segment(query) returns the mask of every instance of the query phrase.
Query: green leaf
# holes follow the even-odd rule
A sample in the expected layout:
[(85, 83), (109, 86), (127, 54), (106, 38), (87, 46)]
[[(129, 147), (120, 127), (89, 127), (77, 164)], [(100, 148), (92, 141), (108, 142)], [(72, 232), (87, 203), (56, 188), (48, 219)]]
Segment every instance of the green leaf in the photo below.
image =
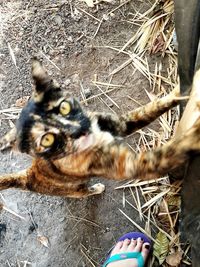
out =
[(159, 232), (156, 237), (156, 242), (154, 243), (153, 250), (153, 254), (158, 260), (160, 265), (164, 262), (169, 251), (169, 241), (164, 233), (160, 232)]

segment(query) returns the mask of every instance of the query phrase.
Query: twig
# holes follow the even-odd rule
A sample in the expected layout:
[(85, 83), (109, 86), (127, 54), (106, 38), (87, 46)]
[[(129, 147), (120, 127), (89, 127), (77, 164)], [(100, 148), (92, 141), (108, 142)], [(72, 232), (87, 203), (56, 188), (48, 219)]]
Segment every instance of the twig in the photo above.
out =
[(78, 10), (84, 13), (95, 20), (99, 22), (101, 22), (101, 20), (100, 20), (86, 11), (80, 8), (81, 7), (76, 7)]

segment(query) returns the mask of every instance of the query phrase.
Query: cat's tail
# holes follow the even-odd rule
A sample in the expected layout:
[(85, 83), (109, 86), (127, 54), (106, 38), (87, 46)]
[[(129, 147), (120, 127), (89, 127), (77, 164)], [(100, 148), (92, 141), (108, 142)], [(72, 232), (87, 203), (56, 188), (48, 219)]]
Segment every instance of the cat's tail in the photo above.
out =
[(27, 188), (28, 180), (28, 170), (24, 170), (16, 173), (0, 175), (0, 190), (2, 190), (10, 188), (19, 188), (25, 190), (29, 188)]

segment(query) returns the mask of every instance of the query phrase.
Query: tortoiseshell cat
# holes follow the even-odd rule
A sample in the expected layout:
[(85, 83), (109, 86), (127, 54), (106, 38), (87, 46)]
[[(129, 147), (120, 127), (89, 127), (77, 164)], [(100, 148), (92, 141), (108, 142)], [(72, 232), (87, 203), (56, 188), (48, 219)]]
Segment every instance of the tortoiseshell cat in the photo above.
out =
[[(88, 187), (87, 182), (90, 177), (101, 176), (110, 179), (118, 180), (139, 178), (142, 179), (154, 178), (164, 174), (175, 168), (182, 163), (194, 152), (200, 150), (200, 118), (195, 124), (187, 133), (177, 140), (173, 140), (165, 145), (154, 150), (137, 154), (132, 151), (123, 141), (121, 137), (125, 136), (147, 125), (168, 110), (180, 102), (179, 92), (175, 90), (170, 94), (165, 97), (156, 100), (144, 106), (119, 117), (112, 114), (92, 112), (87, 112), (82, 109), (78, 101), (74, 98), (66, 99), (63, 92), (55, 81), (51, 79), (39, 61), (34, 58), (32, 68), (32, 74), (35, 84), (35, 88), (32, 97), (22, 111), (17, 124), (16, 137), (16, 143), (20, 151), (31, 155), (34, 159), (31, 167), (18, 173), (4, 175), (0, 177), (0, 190), (12, 187), (38, 192), (44, 194), (55, 195), (79, 198), (101, 193), (105, 188), (103, 184), (98, 184)], [(2, 139), (2, 147), (15, 139), (12, 130), (12, 135), (8, 134)]]

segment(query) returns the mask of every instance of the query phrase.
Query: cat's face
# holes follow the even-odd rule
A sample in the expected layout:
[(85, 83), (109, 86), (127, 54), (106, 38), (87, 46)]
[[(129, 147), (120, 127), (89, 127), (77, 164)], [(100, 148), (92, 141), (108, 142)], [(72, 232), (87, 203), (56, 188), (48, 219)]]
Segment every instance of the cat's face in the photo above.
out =
[(90, 137), (91, 126), (90, 121), (86, 114), (83, 111), (78, 101), (74, 98), (66, 99), (60, 87), (52, 80), (39, 62), (34, 59), (33, 64), (32, 73), (35, 84), (35, 89), (32, 97), (28, 103), (23, 109), (20, 116), (17, 126), (18, 140), (18, 147), (21, 152), (25, 152), (33, 156), (41, 156), (45, 158), (57, 158), (76, 152), (79, 148), (80, 140), (90, 141), (89, 135)]

